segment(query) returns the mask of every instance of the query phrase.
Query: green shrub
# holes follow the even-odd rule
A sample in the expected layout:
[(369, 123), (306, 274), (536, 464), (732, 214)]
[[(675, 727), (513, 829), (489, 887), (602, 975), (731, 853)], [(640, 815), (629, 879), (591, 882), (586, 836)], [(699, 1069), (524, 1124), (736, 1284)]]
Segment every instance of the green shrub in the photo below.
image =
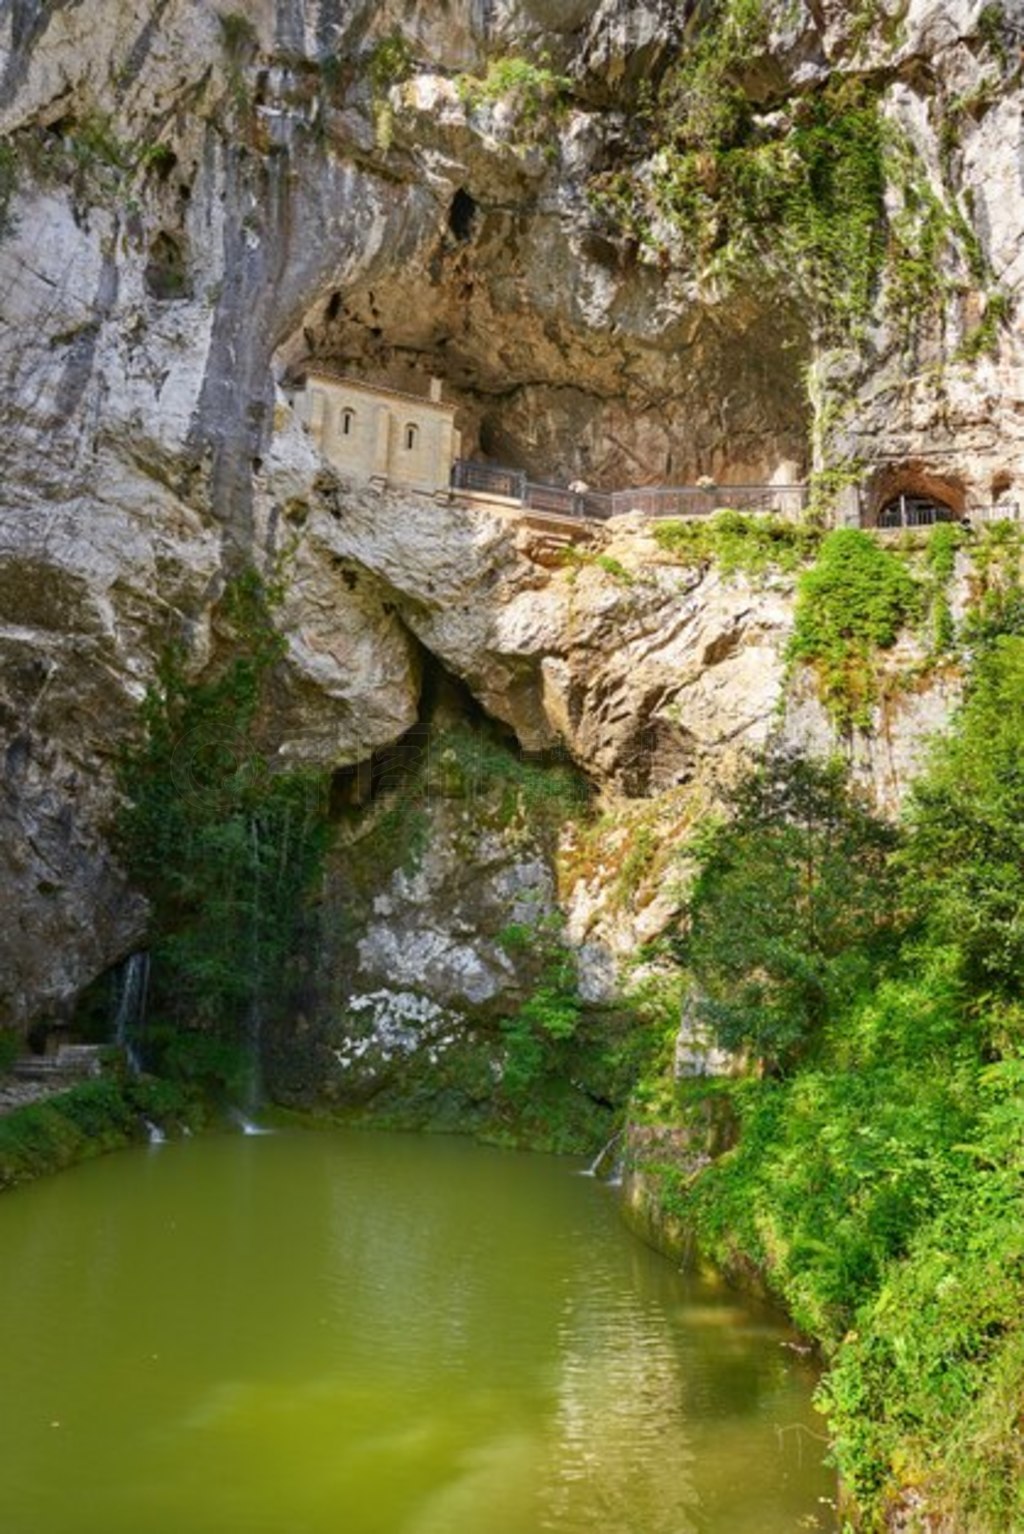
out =
[(866, 533), (855, 529), (837, 529), (826, 536), (816, 564), (800, 577), (795, 614), (795, 626), (788, 652), (789, 660), (814, 666), (823, 700), (839, 729), (870, 728), (877, 691), (876, 653), (892, 646), (903, 629), (920, 615), (922, 591), (901, 559)]
[(956, 636), (955, 626), (949, 601), (948, 588), (955, 572), (957, 552), (965, 542), (965, 530), (956, 523), (939, 523), (931, 529), (926, 550), (926, 566), (930, 577), (928, 599), (929, 638), (932, 654), (941, 655), (953, 649)]
[(732, 792), (729, 820), (711, 825), (695, 849), (697, 869), (679, 942), (680, 954), (696, 985), (694, 1009), (726, 1050), (748, 1050), (772, 1072), (792, 1069), (819, 1032), (878, 971), (898, 936), (896, 881), (889, 862), (896, 839), (893, 828), (875, 818), (849, 789), (845, 769), (838, 763), (822, 765), (798, 758), (771, 758)]
[(981, 990), (996, 987), (1011, 999), (1024, 998), (1024, 878), (1024, 636), (1005, 634), (979, 655), (968, 694), (949, 738), (936, 745), (929, 772), (914, 787), (908, 815), (912, 834), (904, 855), (910, 889), (939, 941), (958, 945), (969, 981)]
[(535, 64), (525, 58), (508, 56), (491, 60), (483, 77), (460, 75), (456, 81), (460, 99), (469, 111), (502, 101), (509, 106), (524, 142), (532, 143), (536, 141), (544, 124), (549, 122), (564, 106), (572, 81), (543, 64)]
[(708, 518), (660, 521), (654, 524), (654, 536), (660, 547), (678, 561), (688, 565), (715, 565), (724, 575), (739, 574), (758, 576), (775, 569), (790, 574), (814, 557), (822, 536), (820, 530), (808, 524), (791, 522), (779, 516), (741, 513), (723, 508)]
[(539, 969), (537, 984), (513, 1016), (502, 1021), (505, 1058), (501, 1086), (503, 1094), (515, 1100), (522, 1098), (543, 1074), (559, 1075), (564, 1064), (564, 1046), (575, 1037), (583, 1014), (578, 993), (575, 956), (562, 939), (562, 917), (548, 914), (534, 923), (512, 923), (498, 937), (509, 952), (534, 954)]
[[(820, 1392), (855, 1527), (876, 1531), (906, 1523), (994, 1534), (1024, 1526), (1024, 1467), (1019, 1415), (1024, 1392), (1024, 1227), (1020, 1219), (1024, 1147), (1024, 771), (1024, 636), (1004, 633), (977, 647), (963, 706), (913, 792), (901, 841), (880, 871), (875, 894), (859, 836), (825, 836), (817, 855), (840, 911), (836, 955), (876, 941), (869, 927), (887, 908), (892, 917), (877, 963), (848, 966), (809, 1048), (801, 1051), (785, 1077), (641, 1086), (639, 1112), (661, 1111), (701, 1145), (709, 1122), (727, 1110), (735, 1142), (702, 1171), (651, 1164), (666, 1210), (681, 1220), (705, 1253), (738, 1276), (758, 1270), (802, 1327), (822, 1342), (831, 1366)], [(794, 886), (802, 816), (779, 806), (711, 833), (710, 886), (695, 885), (696, 969), (742, 1002), (745, 978), (763, 987), (780, 965), (785, 978), (805, 973), (787, 958), (821, 873)], [(943, 535), (928, 549), (933, 575), (947, 574), (955, 540)], [(800, 957), (812, 946), (798, 931)]]
[(395, 32), (375, 44), (369, 56), (367, 73), (375, 96), (385, 95), (392, 85), (400, 83), (409, 78), (414, 66), (412, 50), (407, 40), (401, 33)]
[(67, 1092), (0, 1117), (0, 1190), (45, 1174), (127, 1143), (137, 1133), (138, 1119), (129, 1100), (114, 1082), (105, 1080), (83, 1084)]

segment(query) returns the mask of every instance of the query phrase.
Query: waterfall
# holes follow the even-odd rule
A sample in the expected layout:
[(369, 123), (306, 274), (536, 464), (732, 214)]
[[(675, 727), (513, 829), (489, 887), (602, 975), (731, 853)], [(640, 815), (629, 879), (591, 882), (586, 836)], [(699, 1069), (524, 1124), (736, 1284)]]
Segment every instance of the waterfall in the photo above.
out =
[[(598, 1177), (613, 1148), (622, 1137), (623, 1131), (619, 1129), (599, 1151), (589, 1166), (580, 1174), (589, 1177)], [(612, 1165), (610, 1175), (605, 1179), (614, 1185), (621, 1183), (621, 1164), (616, 1160)]]
[(149, 983), (150, 959), (148, 951), (142, 950), (129, 955), (119, 968), (116, 981), (113, 1029), (114, 1042), (123, 1050), (132, 1074), (140, 1075), (142, 1067), (138, 1041), (144, 1027)]
[(166, 1143), (167, 1139), (166, 1135), (162, 1128), (153, 1121), (144, 1117), (143, 1122), (147, 1132), (148, 1140), (151, 1145), (161, 1145)]
[[(259, 1104), (262, 1094), (262, 982), (260, 936), (261, 909), (260, 900), (260, 848), (258, 823), (255, 815), (250, 822), (252, 884), (251, 944), (252, 988), (246, 1026), (246, 1037), (249, 1056), (244, 1106), (247, 1113), (254, 1111)], [(242, 1115), (243, 1124), (252, 1122)], [(243, 1132), (260, 1132), (247, 1129)]]
[(272, 1134), (273, 1130), (263, 1127), (247, 1116), (240, 1109), (231, 1109), (229, 1115), (231, 1119), (238, 1127), (244, 1136), (259, 1136)]

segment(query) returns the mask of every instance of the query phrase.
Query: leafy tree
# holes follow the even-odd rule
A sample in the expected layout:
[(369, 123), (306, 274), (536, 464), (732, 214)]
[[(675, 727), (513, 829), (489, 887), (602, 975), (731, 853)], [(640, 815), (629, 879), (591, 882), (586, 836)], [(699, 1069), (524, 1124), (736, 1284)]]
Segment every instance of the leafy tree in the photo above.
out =
[(898, 929), (897, 881), (889, 863), (897, 832), (874, 816), (850, 788), (843, 765), (788, 757), (769, 758), (733, 792), (731, 820), (711, 827), (698, 849), (698, 870), (679, 947), (699, 992), (698, 1011), (724, 1048), (751, 1050), (771, 1072), (785, 1071), (793, 1064), (815, 1032), (863, 985), (892, 946)]
[(1000, 635), (978, 653), (968, 694), (951, 734), (935, 748), (928, 771), (914, 788), (909, 815), (910, 835), (903, 857), (909, 888), (935, 936), (959, 948), (968, 984), (981, 991), (996, 988), (1013, 1000), (1024, 996), (1024, 635)]
[(121, 781), (126, 800), (120, 826), (122, 845), (131, 874), (152, 904), (153, 991), (158, 1013), (181, 1028), (217, 1031), (224, 1038), (242, 1040), (284, 1004), (295, 979), (299, 943), (308, 917), (306, 895), (325, 852), (327, 827), (320, 781), (312, 773), (273, 773), (257, 742), (257, 722), (264, 691), (282, 644), (269, 620), (267, 591), (254, 576), (244, 576), (229, 589), (224, 602), (224, 620), (232, 641), (232, 658), (215, 676), (194, 682), (186, 676), (180, 651), (168, 652), (143, 707), (144, 737), (122, 761)]

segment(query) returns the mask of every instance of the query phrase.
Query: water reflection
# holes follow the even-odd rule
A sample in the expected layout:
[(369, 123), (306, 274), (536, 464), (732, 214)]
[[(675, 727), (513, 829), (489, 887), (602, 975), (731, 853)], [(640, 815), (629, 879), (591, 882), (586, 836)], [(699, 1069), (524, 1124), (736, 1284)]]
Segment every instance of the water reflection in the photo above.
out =
[(211, 1139), (114, 1157), (0, 1199), (0, 1353), (6, 1364), (0, 1407), (0, 1527), (30, 1534), (339, 1534), (761, 1534), (830, 1526), (819, 1498), (830, 1496), (806, 1367), (780, 1346), (786, 1334), (770, 1315), (681, 1277), (622, 1228), (607, 1190), (547, 1158), (500, 1154), (459, 1142), (383, 1136), (299, 1135)]

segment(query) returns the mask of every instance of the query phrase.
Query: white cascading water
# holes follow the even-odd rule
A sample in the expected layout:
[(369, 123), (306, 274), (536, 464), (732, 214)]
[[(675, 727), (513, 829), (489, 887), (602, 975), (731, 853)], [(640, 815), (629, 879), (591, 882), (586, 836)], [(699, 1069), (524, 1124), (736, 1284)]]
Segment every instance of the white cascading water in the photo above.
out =
[(141, 1075), (141, 1062), (136, 1041), (144, 1025), (149, 981), (150, 957), (148, 951), (142, 950), (128, 956), (122, 964), (118, 975), (116, 1008), (114, 1020), (114, 1041), (124, 1052), (132, 1075)]
[[(602, 1167), (605, 1163), (613, 1148), (622, 1137), (622, 1131), (618, 1130), (611, 1138), (599, 1151), (589, 1166), (580, 1174), (589, 1177), (598, 1177)], [(620, 1165), (617, 1161), (613, 1163), (611, 1174), (605, 1180), (617, 1185), (621, 1180), (621, 1172)]]
[(272, 1130), (262, 1126), (246, 1116), (240, 1109), (235, 1108), (230, 1110), (230, 1118), (238, 1127), (243, 1135), (250, 1136), (257, 1136), (271, 1134)]

